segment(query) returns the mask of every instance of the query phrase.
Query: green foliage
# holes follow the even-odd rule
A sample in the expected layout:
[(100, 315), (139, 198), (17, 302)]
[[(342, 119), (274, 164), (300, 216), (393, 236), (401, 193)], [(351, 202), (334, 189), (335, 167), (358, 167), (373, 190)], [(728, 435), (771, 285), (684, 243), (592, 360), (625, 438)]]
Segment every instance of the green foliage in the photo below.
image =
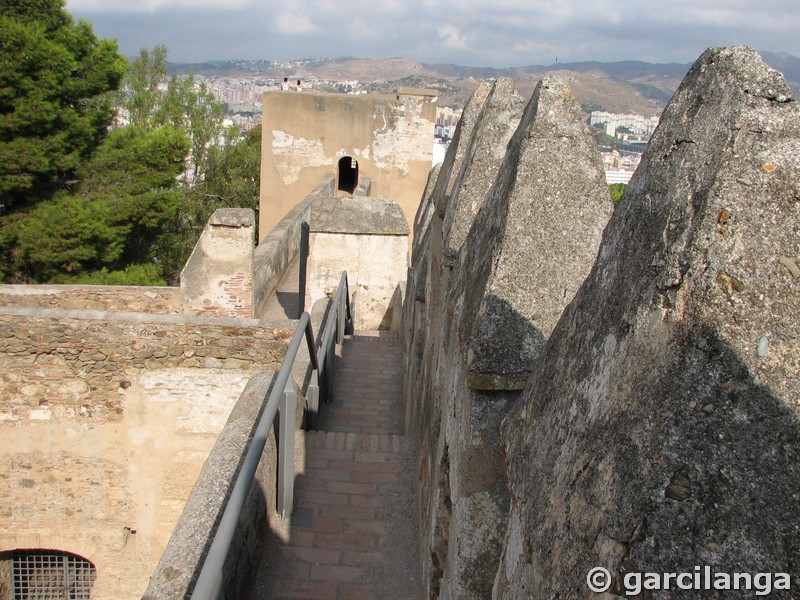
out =
[(126, 68), (126, 61), (118, 54), (116, 43), (108, 40), (100, 41), (95, 37), (89, 24), (82, 21), (75, 24), (60, 0), (17, 0), (4, 2), (0, 16), (0, 203), (6, 211), (45, 198), (72, 176), (81, 162), (87, 158), (103, 137), (113, 117), (110, 99), (106, 93), (116, 88)]
[(142, 49), (138, 58), (134, 60), (120, 92), (118, 102), (126, 114), (131, 125), (150, 129), (170, 125), (184, 130), (191, 141), (191, 159), (193, 167), (193, 180), (203, 176), (205, 170), (208, 148), (221, 133), (224, 108), (214, 97), (205, 84), (198, 85), (193, 77), (168, 76), (168, 52), (165, 46), (159, 44), (152, 52)]
[(260, 175), (260, 152), (261, 126), (251, 130), (240, 138), (235, 127), (226, 134), (224, 145), (209, 147), (205, 178), (194, 186), (183, 188), (182, 206), (159, 240), (157, 254), (162, 263), (164, 276), (172, 283), (176, 283), (187, 258), (194, 247), (210, 216), (219, 208), (252, 208), (258, 215)]
[(262, 129), (260, 125), (248, 131), (242, 138), (238, 137), (238, 128), (232, 128), (226, 136), (224, 145), (212, 146), (209, 150), (205, 179), (203, 183), (204, 193), (217, 197), (221, 207), (251, 208), (258, 213), (260, 185), (261, 135)]
[[(14, 249), (10, 254), (10, 273), (5, 274), (13, 281), (30, 281), (60, 283), (79, 281), (95, 271), (129, 271), (131, 265), (152, 263), (154, 249), (165, 224), (175, 218), (181, 204), (181, 195), (174, 189), (176, 177), (184, 168), (183, 158), (188, 149), (188, 142), (181, 132), (169, 127), (148, 131), (140, 128), (128, 127), (111, 133), (92, 158), (78, 173), (84, 177), (78, 194), (63, 192), (39, 203), (28, 212), (20, 212), (5, 220), (2, 237)], [(148, 274), (147, 281), (162, 280)]]
[(188, 150), (189, 142), (180, 130), (167, 126), (152, 130), (129, 126), (112, 133), (85, 170), (87, 178), (82, 188), (82, 194), (104, 201), (107, 206), (110, 221), (124, 230), (126, 238), (125, 250), (121, 258), (126, 263), (146, 262), (153, 258), (153, 247), (165, 224), (172, 220), (180, 208), (182, 195), (175, 189), (176, 179), (185, 167), (184, 158)]
[(0, 280), (12, 283), (86, 283), (110, 285), (174, 285), (209, 216), (219, 207), (258, 207), (260, 156), (260, 129), (243, 137), (222, 134), (222, 107), (204, 85), (197, 85), (192, 77), (168, 77), (166, 47), (143, 50), (132, 63), (116, 100), (124, 126), (108, 131), (113, 115), (110, 90), (116, 88), (128, 63), (117, 54), (115, 42), (97, 41), (87, 23), (74, 24), (59, 0), (8, 0), (0, 10), (0, 206), (0, 269)]
[(130, 265), (123, 270), (110, 271), (106, 268), (81, 277), (70, 283), (77, 283), (91, 285), (154, 286), (162, 286), (166, 285), (166, 281), (161, 277), (159, 265), (152, 263), (138, 264)]
[(186, 95), (185, 104), (187, 112), (187, 126), (192, 145), (192, 159), (194, 167), (194, 179), (204, 176), (208, 165), (208, 151), (212, 144), (221, 134), (224, 112), (224, 106), (216, 100), (205, 84), (195, 87), (193, 78), (189, 78), (190, 90)]
[(118, 97), (118, 103), (127, 113), (129, 121), (132, 125), (146, 128), (158, 126), (156, 113), (159, 106), (162, 94), (159, 89), (159, 84), (167, 78), (167, 48), (162, 45), (157, 45), (152, 52), (145, 48), (141, 49), (139, 57), (132, 62)]
[(619, 203), (624, 193), (627, 186), (626, 184), (618, 183), (608, 185), (611, 198), (615, 205)]
[(107, 226), (103, 206), (93, 203), (90, 199), (63, 193), (39, 203), (28, 213), (17, 212), (5, 222), (3, 229), (6, 238), (13, 243), (14, 251), (10, 266), (14, 281), (33, 281), (44, 282), (51, 281), (60, 276), (80, 273), (86, 266), (117, 259), (122, 251), (112, 227)]

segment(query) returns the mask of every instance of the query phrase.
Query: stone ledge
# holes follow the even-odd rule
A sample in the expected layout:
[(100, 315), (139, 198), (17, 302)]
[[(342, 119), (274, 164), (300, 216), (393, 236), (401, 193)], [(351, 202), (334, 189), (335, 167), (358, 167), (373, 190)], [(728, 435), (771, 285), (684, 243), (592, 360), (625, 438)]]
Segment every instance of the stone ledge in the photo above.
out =
[(410, 230), (401, 207), (392, 200), (368, 197), (347, 198), (339, 197), (335, 198), (319, 198), (311, 208), (310, 231), (321, 233), (339, 233), (385, 235), (409, 235)]

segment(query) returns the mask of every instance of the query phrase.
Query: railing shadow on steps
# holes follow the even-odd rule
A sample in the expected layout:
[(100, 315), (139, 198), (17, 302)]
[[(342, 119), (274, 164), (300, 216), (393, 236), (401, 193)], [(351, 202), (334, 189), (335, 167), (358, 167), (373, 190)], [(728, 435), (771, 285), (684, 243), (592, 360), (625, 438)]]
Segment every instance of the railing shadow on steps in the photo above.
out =
[[(278, 415), (277, 445), (276, 510), (283, 518), (291, 514), (293, 501), (296, 392), (292, 371), (304, 338), (308, 351), (310, 378), (306, 387), (307, 427), (317, 429), (320, 397), (327, 403), (332, 402), (335, 350), (336, 344), (342, 344), (346, 335), (352, 335), (354, 328), (354, 296), (351, 302), (346, 271), (342, 273), (333, 303), (329, 304), (319, 344), (315, 344), (311, 315), (306, 311), (301, 315), (281, 366), (274, 380), (254, 432), (247, 445), (245, 453), (211, 541), (191, 593), (184, 596), (193, 600), (221, 600), (225, 599), (223, 570), (246, 502), (268, 439)], [(159, 597), (145, 593), (146, 599)]]
[(312, 371), (308, 402), (312, 429), (316, 429), (318, 423), (321, 373), (324, 384), (322, 388), (326, 402), (330, 402), (332, 392), (335, 345), (343, 343), (344, 335), (352, 333), (353, 316), (350, 301), (347, 273), (343, 271), (331, 311), (334, 317), (326, 323), (318, 353), (314, 341), (314, 336), (309, 313), (303, 311), (272, 390), (240, 470), (191, 597), (194, 600), (219, 600), (225, 597), (222, 591), (222, 570), (248, 493), (275, 417), (279, 415), (278, 453), (277, 512), (284, 517), (289, 516), (292, 510), (294, 477), (294, 430), (292, 418), (295, 413), (296, 399), (295, 389), (289, 385), (292, 368), (303, 338), (306, 340)]

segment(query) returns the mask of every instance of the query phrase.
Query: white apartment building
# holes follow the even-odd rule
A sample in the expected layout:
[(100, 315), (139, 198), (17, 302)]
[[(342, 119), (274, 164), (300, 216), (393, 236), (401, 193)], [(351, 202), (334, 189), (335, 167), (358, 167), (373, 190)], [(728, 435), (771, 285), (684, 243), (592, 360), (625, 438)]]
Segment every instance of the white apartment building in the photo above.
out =
[(602, 111), (593, 111), (590, 116), (590, 125), (603, 124), (606, 134), (614, 137), (618, 128), (624, 127), (636, 134), (649, 137), (655, 129), (659, 121), (659, 117), (647, 117), (639, 115), (610, 113)]

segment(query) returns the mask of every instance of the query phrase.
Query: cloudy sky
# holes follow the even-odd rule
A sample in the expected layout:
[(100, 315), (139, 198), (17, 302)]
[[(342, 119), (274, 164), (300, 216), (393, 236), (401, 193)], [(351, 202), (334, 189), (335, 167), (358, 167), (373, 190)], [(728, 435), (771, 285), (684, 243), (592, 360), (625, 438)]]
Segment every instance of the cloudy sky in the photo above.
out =
[(653, 62), (693, 62), (708, 46), (748, 44), (759, 50), (786, 51), (800, 57), (800, 3), (796, 0), (458, 0), (164, 0), (67, 0), (66, 8), (74, 17), (89, 20), (100, 38), (117, 38), (121, 52), (130, 57), (161, 42), (167, 46), (173, 62), (197, 62), (216, 59), (251, 59), (284, 60), (329, 56), (369, 58), (407, 57), (427, 63), (447, 62), (465, 66), (506, 67), (592, 60), (611, 61), (632, 59)]

